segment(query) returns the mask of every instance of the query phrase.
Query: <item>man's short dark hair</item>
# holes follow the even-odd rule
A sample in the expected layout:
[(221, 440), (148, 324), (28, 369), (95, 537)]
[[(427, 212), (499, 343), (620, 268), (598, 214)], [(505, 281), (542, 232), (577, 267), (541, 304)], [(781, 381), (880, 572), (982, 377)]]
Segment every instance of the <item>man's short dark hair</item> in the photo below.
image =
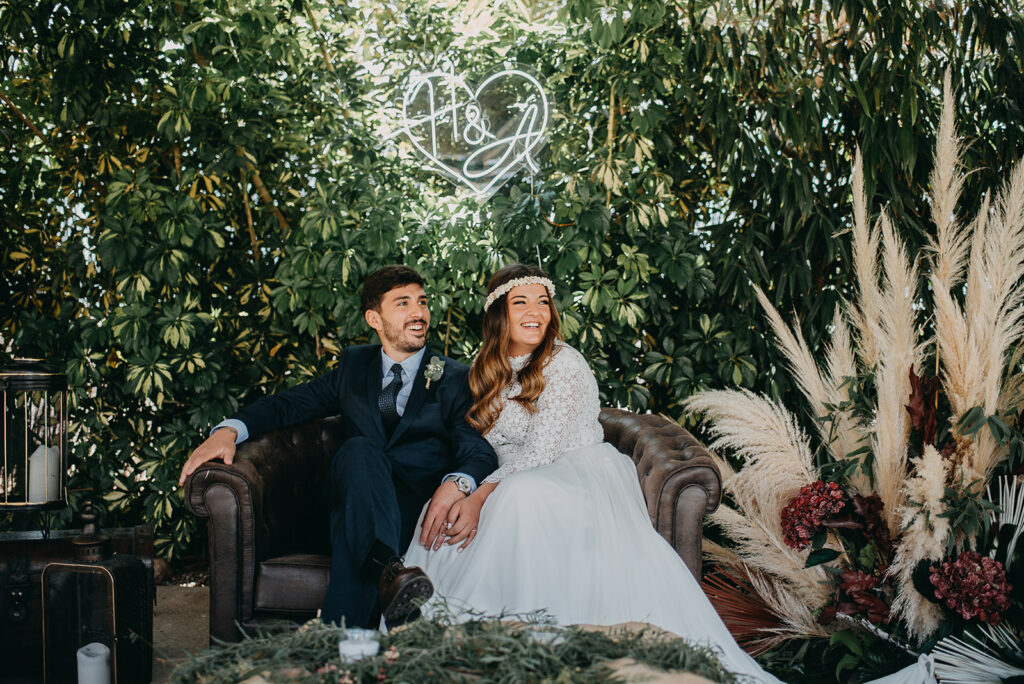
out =
[(379, 309), (383, 296), (392, 289), (411, 284), (416, 284), (424, 288), (424, 280), (416, 271), (406, 265), (390, 265), (381, 268), (369, 275), (364, 282), (361, 297), (361, 306), (364, 313), (371, 309)]

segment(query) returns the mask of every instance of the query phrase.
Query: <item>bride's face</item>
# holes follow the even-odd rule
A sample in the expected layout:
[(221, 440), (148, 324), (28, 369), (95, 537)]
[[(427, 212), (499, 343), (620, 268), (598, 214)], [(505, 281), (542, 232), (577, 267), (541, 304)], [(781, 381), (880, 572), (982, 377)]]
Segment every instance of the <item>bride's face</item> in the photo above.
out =
[(543, 342), (551, 319), (550, 300), (547, 290), (542, 284), (529, 284), (516, 287), (509, 291), (506, 301), (510, 339), (509, 351), (511, 356), (520, 356), (531, 352)]

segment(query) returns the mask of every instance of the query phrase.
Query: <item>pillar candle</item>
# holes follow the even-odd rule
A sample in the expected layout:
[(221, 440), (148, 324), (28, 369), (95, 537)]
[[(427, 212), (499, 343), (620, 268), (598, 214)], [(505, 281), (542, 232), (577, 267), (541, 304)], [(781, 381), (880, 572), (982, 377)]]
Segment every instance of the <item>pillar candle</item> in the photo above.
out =
[(60, 499), (59, 484), (60, 458), (60, 449), (56, 446), (46, 447), (40, 444), (29, 457), (28, 482), (28, 503), (40, 503)]
[(77, 653), (78, 675), (78, 684), (110, 684), (111, 680), (110, 649), (102, 643), (94, 642), (81, 647)]

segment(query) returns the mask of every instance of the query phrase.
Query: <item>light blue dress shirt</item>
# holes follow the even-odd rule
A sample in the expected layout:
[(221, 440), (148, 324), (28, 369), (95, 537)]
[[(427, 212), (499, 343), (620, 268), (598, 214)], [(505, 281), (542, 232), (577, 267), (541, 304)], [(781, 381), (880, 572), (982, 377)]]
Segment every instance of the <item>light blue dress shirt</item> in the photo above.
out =
[[(395, 363), (399, 363), (402, 369), (402, 385), (396, 400), (396, 408), (399, 415), (403, 416), (412, 391), (416, 372), (419, 368), (426, 351), (426, 346), (400, 363), (393, 360), (381, 349), (382, 379), (381, 389), (390, 384), (393, 378), (391, 368)], [(237, 434), (235, 441), (236, 445), (248, 439), (249, 435), (247, 428), (242, 421), (235, 419), (225, 419), (211, 430), (211, 434), (220, 428), (229, 427), (235, 429)], [(471, 492), (478, 488), (475, 479), (465, 473), (450, 473), (443, 478), (442, 482), (461, 476), (467, 478), (471, 484)]]
[[(426, 352), (426, 346), (400, 363), (402, 370), (402, 385), (396, 400), (396, 408), (399, 416), (403, 416), (413, 387), (415, 375)], [(382, 371), (382, 389), (390, 384), (393, 378), (391, 371), (392, 366), (398, 362), (390, 358), (382, 349), (381, 353)]]

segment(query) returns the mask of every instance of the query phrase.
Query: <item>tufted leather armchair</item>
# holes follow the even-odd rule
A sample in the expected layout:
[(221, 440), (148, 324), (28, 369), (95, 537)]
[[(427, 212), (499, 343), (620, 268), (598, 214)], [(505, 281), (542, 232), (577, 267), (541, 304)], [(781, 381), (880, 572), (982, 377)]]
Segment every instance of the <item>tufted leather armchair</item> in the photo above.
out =
[[(236, 642), (241, 636), (238, 625), (247, 630), (280, 618), (301, 622), (316, 615), (325, 594), (330, 565), (326, 510), (320, 509), (322, 476), (341, 441), (338, 419), (329, 418), (274, 432), (240, 445), (233, 466), (214, 461), (201, 466), (186, 483), (186, 503), (195, 514), (209, 519), (210, 587), (210, 638)], [(704, 448), (684, 429), (666, 418), (606, 408), (599, 415), (607, 441), (634, 461), (652, 522), (660, 534), (674, 547), (697, 578), (701, 576), (702, 516), (718, 507), (721, 495), (720, 473)]]

